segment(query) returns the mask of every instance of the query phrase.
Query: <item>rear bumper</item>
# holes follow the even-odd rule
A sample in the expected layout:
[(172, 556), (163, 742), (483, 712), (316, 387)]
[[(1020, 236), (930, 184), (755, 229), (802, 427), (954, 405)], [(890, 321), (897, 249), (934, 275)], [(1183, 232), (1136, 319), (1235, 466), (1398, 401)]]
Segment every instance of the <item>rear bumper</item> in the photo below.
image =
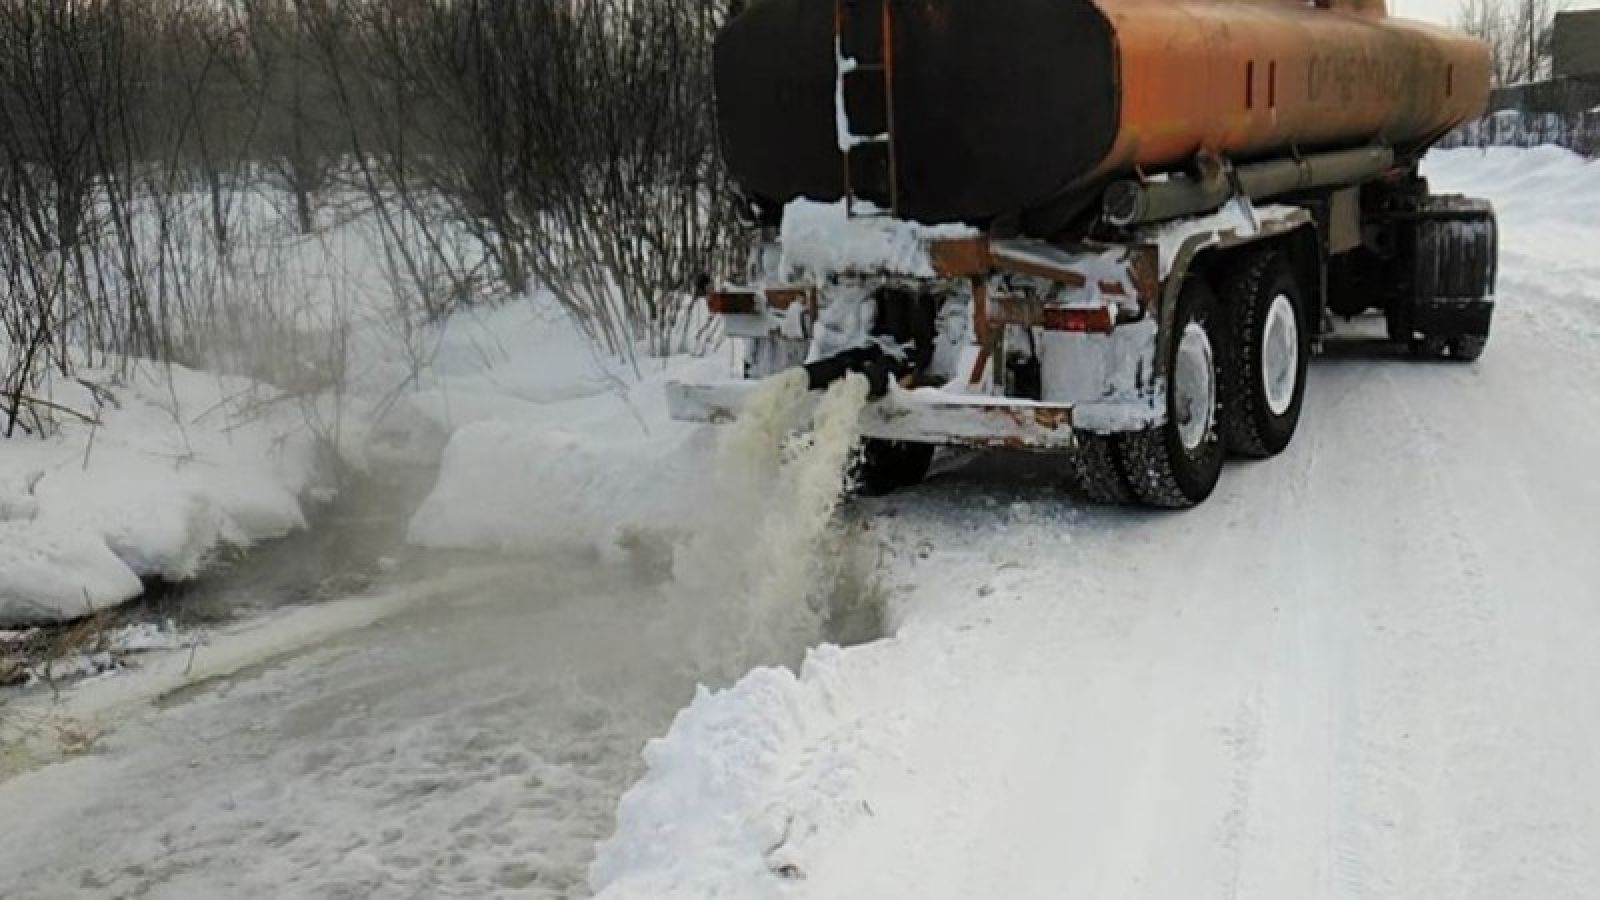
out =
[[(932, 444), (1047, 449), (1069, 449), (1074, 446), (1077, 412), (1072, 406), (1002, 398), (957, 395), (935, 390), (908, 391), (894, 387), (886, 397), (865, 406), (861, 419), (861, 434), (868, 438)], [(668, 408), (673, 419), (724, 425), (738, 419), (759, 381), (732, 381), (710, 384), (671, 383), (667, 387)]]

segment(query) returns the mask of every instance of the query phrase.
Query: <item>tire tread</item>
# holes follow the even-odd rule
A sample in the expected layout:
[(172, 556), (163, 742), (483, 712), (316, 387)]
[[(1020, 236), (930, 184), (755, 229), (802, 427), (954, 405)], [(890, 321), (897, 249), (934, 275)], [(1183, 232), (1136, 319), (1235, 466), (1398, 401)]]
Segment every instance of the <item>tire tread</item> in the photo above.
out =
[[(1278, 242), (1244, 250), (1223, 277), (1221, 295), (1223, 310), (1223, 359), (1219, 387), (1218, 432), (1226, 449), (1235, 455), (1258, 459), (1270, 458), (1284, 451), (1292, 440), (1302, 416), (1312, 348), (1312, 328), (1304, 319), (1305, 294)], [(1299, 352), (1293, 398), (1290, 407), (1280, 416), (1268, 408), (1263, 379), (1263, 329), (1276, 297), (1284, 293), (1291, 299), (1297, 317)]]
[(1166, 437), (1159, 428), (1121, 436), (1118, 445), (1119, 454), (1131, 491), (1144, 504), (1153, 507), (1175, 510), (1193, 508), (1198, 502), (1189, 497), (1181, 486), (1172, 463), (1172, 456), (1166, 445)]
[(1116, 451), (1114, 435), (1082, 434), (1077, 439), (1078, 446), (1071, 457), (1070, 466), (1074, 482), (1081, 493), (1093, 503), (1104, 505), (1129, 505), (1137, 499), (1126, 476)]
[(1257, 251), (1248, 255), (1230, 274), (1223, 288), (1222, 299), (1227, 306), (1225, 340), (1231, 364), (1223, 367), (1218, 427), (1225, 445), (1230, 452), (1252, 458), (1263, 458), (1271, 455), (1262, 429), (1247, 400), (1255, 390), (1254, 380), (1259, 377), (1259, 348), (1251, 338), (1259, 330), (1265, 311), (1260, 303), (1254, 302), (1278, 257), (1270, 251)]

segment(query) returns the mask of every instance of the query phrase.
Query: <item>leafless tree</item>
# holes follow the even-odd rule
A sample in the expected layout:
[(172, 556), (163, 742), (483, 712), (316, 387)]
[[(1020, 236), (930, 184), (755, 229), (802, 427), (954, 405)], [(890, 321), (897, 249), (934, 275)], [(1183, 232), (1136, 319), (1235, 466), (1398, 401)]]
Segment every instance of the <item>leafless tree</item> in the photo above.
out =
[(691, 342), (690, 296), (700, 273), (726, 268), (741, 253), (733, 191), (717, 157), (709, 80), (712, 37), (733, 6), (722, 0), (0, 0), (0, 360), (0, 425), (5, 433), (32, 427), (27, 401), (48, 369), (67, 373), (79, 358), (194, 359), (206, 337), (239, 318), (228, 305), (248, 200), (263, 195), (282, 199), (286, 220), (302, 233), (319, 231), (331, 196), (381, 221), (399, 318), (437, 317), (483, 296), (548, 292), (610, 354), (668, 353)]
[(1558, 0), (1460, 0), (1456, 17), (1458, 27), (1484, 40), (1490, 48), (1494, 83), (1499, 87), (1535, 81), (1549, 76), (1554, 22), (1554, 16), (1567, 4)]

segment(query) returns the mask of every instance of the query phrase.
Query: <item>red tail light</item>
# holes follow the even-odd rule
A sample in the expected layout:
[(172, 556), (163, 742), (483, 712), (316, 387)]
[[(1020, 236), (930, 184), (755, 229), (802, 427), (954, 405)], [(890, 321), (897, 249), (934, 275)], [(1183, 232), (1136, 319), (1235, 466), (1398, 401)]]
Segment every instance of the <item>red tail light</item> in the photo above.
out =
[(1115, 327), (1115, 311), (1109, 307), (1087, 308), (1071, 308), (1047, 307), (1042, 310), (1042, 325), (1047, 330), (1074, 332), (1111, 333)]

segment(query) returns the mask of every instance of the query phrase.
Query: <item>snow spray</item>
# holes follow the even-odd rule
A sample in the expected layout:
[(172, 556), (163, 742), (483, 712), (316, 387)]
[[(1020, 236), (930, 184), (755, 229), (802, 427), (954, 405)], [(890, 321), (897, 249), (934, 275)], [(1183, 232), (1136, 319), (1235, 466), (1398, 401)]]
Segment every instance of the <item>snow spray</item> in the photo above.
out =
[(818, 602), (837, 567), (826, 547), (834, 532), (830, 525), (848, 481), (850, 464), (859, 439), (859, 419), (868, 398), (867, 379), (855, 374), (834, 383), (817, 403), (807, 431), (804, 413), (809, 403), (808, 376), (797, 368), (766, 379), (753, 395), (736, 423), (720, 435), (708, 518), (674, 563), (675, 584), (683, 599), (702, 612), (703, 636), (725, 636), (738, 642), (737, 656), (751, 654), (766, 660), (812, 643), (826, 615)]

